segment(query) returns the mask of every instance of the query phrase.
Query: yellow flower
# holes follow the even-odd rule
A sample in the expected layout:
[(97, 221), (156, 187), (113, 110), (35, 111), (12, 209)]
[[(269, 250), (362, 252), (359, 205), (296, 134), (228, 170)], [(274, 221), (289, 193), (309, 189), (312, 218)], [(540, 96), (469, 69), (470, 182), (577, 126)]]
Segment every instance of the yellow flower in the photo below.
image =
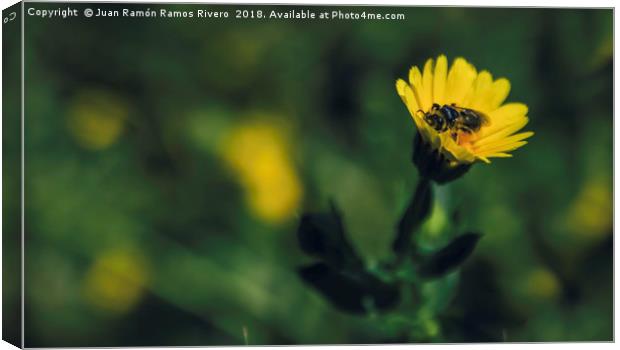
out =
[[(527, 116), (528, 109), (526, 105), (521, 103), (504, 103), (510, 89), (510, 82), (504, 78), (494, 80), (491, 74), (485, 70), (478, 72), (474, 66), (462, 58), (456, 58), (449, 70), (446, 57), (442, 55), (437, 58), (436, 62), (432, 59), (427, 60), (422, 71), (416, 66), (412, 67), (409, 73), (409, 84), (400, 78), (396, 83), (396, 89), (409, 111), (424, 142), (430, 145), (431, 149), (438, 150), (450, 166), (469, 165), (479, 160), (488, 163), (491, 157), (511, 157), (510, 152), (526, 144), (526, 139), (533, 135), (533, 131), (515, 134), (524, 127), (529, 120)], [(484, 123), (479, 130), (470, 133), (462, 131), (456, 132), (440, 132), (430, 126), (424, 119), (424, 113), (429, 112), (435, 103), (440, 106), (453, 104), (458, 107), (471, 109), (488, 117), (488, 123)]]
[(282, 223), (294, 215), (301, 202), (303, 195), (303, 188), (290, 155), (290, 149), (283, 130), (275, 125), (268, 122), (259, 120), (234, 127), (222, 141), (222, 155), (224, 159), (236, 174), (245, 192), (246, 201), (253, 214), (264, 221), (273, 224), (278, 224)]

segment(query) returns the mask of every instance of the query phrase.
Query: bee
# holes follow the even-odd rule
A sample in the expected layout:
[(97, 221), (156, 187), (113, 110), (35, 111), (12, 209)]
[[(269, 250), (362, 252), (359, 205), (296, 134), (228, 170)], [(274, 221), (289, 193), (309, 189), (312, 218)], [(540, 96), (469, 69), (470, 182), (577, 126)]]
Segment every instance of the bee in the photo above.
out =
[(454, 103), (449, 105), (448, 104), (441, 106), (435, 102), (429, 112), (425, 113), (422, 110), (418, 111), (424, 113), (424, 118), (425, 122), (438, 132), (444, 132), (449, 130), (453, 136), (457, 136), (458, 132), (462, 132), (470, 134), (479, 131), (482, 126), (489, 124), (489, 117), (482, 113), (471, 109), (456, 106)]

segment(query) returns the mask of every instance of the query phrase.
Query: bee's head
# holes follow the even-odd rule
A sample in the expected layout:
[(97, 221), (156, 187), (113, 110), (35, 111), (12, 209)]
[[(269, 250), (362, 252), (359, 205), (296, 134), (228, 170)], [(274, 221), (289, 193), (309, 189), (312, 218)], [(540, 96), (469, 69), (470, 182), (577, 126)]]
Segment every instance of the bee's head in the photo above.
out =
[(435, 112), (431, 111), (431, 112), (427, 113), (424, 115), (424, 119), (428, 125), (438, 131), (442, 131), (444, 130), (446, 125), (446, 121), (443, 115), (440, 113)]

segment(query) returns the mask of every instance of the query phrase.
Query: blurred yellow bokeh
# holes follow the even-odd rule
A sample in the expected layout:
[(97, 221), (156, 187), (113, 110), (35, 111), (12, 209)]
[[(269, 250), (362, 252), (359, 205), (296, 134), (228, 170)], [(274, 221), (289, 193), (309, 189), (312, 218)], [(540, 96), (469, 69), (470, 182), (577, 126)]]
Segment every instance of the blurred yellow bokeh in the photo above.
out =
[(78, 144), (86, 149), (95, 150), (105, 149), (117, 141), (125, 127), (126, 120), (129, 114), (129, 109), (126, 103), (118, 96), (111, 92), (93, 89), (79, 92), (72, 101), (67, 116), (67, 125), (69, 130)]
[(430, 239), (436, 238), (440, 235), (447, 224), (448, 223), (448, 219), (446, 211), (439, 201), (435, 201), (431, 212), (430, 216), (423, 226), (423, 230), (426, 236)]
[(597, 48), (593, 52), (591, 60), (591, 64), (590, 66), (594, 69), (600, 69), (604, 65), (613, 60), (613, 37), (610, 36), (603, 39), (599, 44)]
[(97, 308), (115, 314), (123, 314), (131, 310), (140, 300), (144, 293), (148, 278), (147, 264), (143, 256), (129, 250), (122, 249), (105, 252), (99, 255), (89, 269), (83, 284), (83, 296), (88, 303)]
[(601, 237), (612, 232), (613, 218), (613, 194), (610, 181), (606, 181), (599, 179), (593, 179), (586, 182), (581, 189), (569, 208), (567, 215), (567, 220), (568, 229), (576, 235), (580, 235), (594, 237)]
[(246, 202), (254, 215), (266, 222), (273, 223), (280, 223), (294, 215), (300, 203), (303, 190), (295, 168), (291, 160), (290, 149), (283, 128), (275, 124), (264, 121), (255, 121), (231, 129), (227, 136), (223, 139), (220, 153), (225, 161), (235, 173), (240, 183), (244, 189)]
[(549, 270), (542, 268), (537, 268), (528, 275), (526, 281), (526, 290), (527, 294), (533, 297), (543, 299), (551, 299), (557, 296), (560, 289), (557, 277)]

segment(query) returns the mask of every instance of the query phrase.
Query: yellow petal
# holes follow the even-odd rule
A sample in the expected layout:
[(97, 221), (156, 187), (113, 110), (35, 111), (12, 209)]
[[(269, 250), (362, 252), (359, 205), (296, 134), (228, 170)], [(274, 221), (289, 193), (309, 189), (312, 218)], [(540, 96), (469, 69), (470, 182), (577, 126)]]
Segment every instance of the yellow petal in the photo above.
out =
[(440, 55), (437, 59), (435, 66), (435, 70), (433, 78), (433, 96), (435, 102), (441, 105), (445, 104), (444, 94), (446, 85), (447, 73), (447, 59), (445, 55)]
[(426, 125), (421, 128), (421, 132), (426, 141), (430, 143), (434, 149), (439, 149), (441, 146), (441, 139), (438, 133), (433, 129), (429, 127), (425, 124)]
[(482, 152), (477, 152), (477, 155), (482, 156), (488, 156), (492, 154), (498, 153), (502, 153), (506, 152), (513, 151), (527, 144), (527, 141), (519, 141), (521, 142), (516, 142), (508, 144), (506, 144), (492, 148), (489, 149)]
[(488, 153), (492, 151), (502, 152), (506, 150), (503, 148), (511, 148), (508, 146), (521, 142), (530, 137), (535, 133), (532, 132), (526, 132), (510, 136), (496, 142), (485, 145), (481, 147), (476, 147), (476, 153), (482, 154), (484, 153)]
[(423, 110), (428, 111), (432, 105), (433, 101), (433, 59), (428, 59), (425, 64), (423, 72), (423, 89), (420, 94), (422, 101), (424, 101), (423, 105), (428, 106), (427, 109)]
[(459, 57), (455, 59), (455, 60), (449, 71), (447, 78), (445, 95), (446, 103), (454, 103), (458, 105), (462, 105), (463, 100), (471, 88), (477, 74), (475, 68), (464, 59)]
[(464, 147), (459, 145), (445, 132), (442, 136), (442, 145), (454, 158), (460, 162), (464, 162), (471, 163), (475, 161), (476, 157), (473, 153)]
[(489, 113), (493, 120), (493, 121), (500, 120), (507, 120), (515, 116), (524, 115), (528, 113), (528, 108), (525, 104), (521, 103), (508, 103)]
[(420, 109), (418, 105), (412, 89), (409, 85), (404, 87), (404, 95), (405, 103), (418, 129), (420, 129), (425, 125), (422, 125), (423, 121), (419, 115), (418, 111)]
[(508, 95), (510, 91), (511, 86), (509, 81), (504, 78), (500, 78), (493, 82), (492, 90), (493, 92), (489, 98), (488, 106), (489, 110), (495, 110), (504, 102)]
[[(439, 148), (441, 144), (439, 137), (436, 131), (430, 128), (426, 122), (422, 118), (422, 113), (419, 112), (421, 108), (418, 103), (418, 99), (415, 93), (415, 89), (404, 81), (400, 79), (396, 83), (396, 89), (399, 94), (403, 94), (401, 97), (409, 111), (412, 118), (418, 130), (422, 136), (427, 142), (431, 143), (434, 148)], [(421, 76), (417, 68), (413, 67), (410, 72), (410, 79), (417, 82)]]
[(504, 158), (508, 158), (513, 157), (513, 155), (508, 153), (492, 153), (494, 154), (490, 154), (486, 157)]
[(474, 82), (472, 88), (468, 94), (465, 98), (462, 105), (482, 112), (486, 112), (490, 111), (486, 107), (491, 90), (492, 86), (492, 75), (487, 71), (481, 71)]
[(484, 146), (502, 139), (520, 130), (529, 122), (529, 118), (523, 117), (522, 119), (517, 121), (512, 124), (506, 125), (504, 128), (500, 129), (493, 133), (480, 138), (473, 144), (477, 147)]
[(403, 103), (405, 101), (404, 96), (405, 98), (405, 89), (407, 85), (407, 84), (404, 80), (400, 79), (399, 78), (396, 82), (396, 88), (398, 95), (403, 99)]
[(489, 142), (483, 145), (480, 145), (476, 144), (476, 149), (482, 152), (483, 151), (488, 148), (494, 147), (498, 145), (501, 145), (515, 142), (523, 140), (533, 136), (533, 132), (529, 131), (502, 138), (493, 142)]
[(426, 112), (430, 107), (430, 100), (425, 100), (422, 93), (424, 89), (422, 79), (422, 74), (417, 66), (411, 68), (409, 75), (409, 80), (419, 107)]
[(493, 134), (509, 125), (522, 121), (526, 116), (528, 109), (526, 105), (521, 103), (508, 103), (489, 113), (488, 116), (490, 119), (490, 125), (485, 127), (480, 130), (479, 137), (484, 138), (489, 135)]
[(477, 158), (488, 164), (492, 163), (490, 161), (487, 157), (481, 156), (478, 155)]

